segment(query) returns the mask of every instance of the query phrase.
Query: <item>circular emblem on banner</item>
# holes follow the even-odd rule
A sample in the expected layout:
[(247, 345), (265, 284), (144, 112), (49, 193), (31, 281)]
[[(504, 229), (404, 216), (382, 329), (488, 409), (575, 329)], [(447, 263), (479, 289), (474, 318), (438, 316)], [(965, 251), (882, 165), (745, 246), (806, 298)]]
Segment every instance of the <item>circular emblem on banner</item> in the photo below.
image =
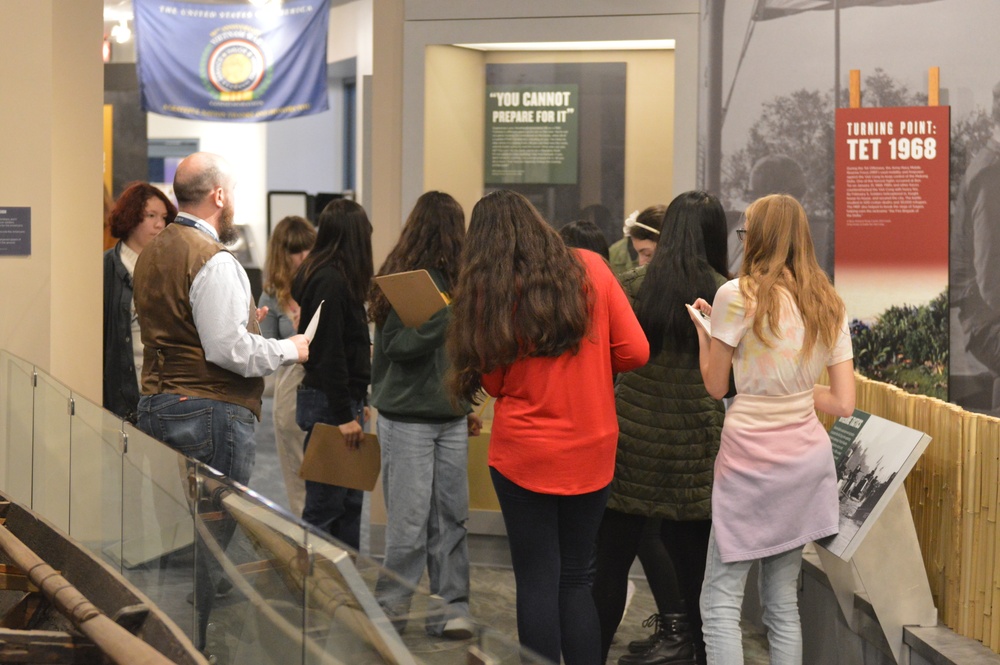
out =
[(226, 39), (214, 45), (208, 57), (207, 68), (208, 77), (214, 87), (222, 93), (252, 92), (259, 86), (267, 69), (264, 53), (258, 44), (244, 37)]

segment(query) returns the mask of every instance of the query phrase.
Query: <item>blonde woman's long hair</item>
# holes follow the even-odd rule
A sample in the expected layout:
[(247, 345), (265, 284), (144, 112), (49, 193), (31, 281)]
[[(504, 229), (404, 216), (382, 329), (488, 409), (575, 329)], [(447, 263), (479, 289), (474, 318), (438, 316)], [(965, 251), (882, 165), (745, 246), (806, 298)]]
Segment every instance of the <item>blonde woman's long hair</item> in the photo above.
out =
[(779, 326), (783, 296), (782, 291), (787, 292), (799, 309), (805, 330), (802, 354), (809, 357), (818, 340), (827, 349), (833, 346), (845, 314), (845, 306), (828, 277), (817, 262), (806, 213), (799, 202), (790, 195), (777, 194), (763, 197), (750, 204), (746, 211), (746, 230), (744, 259), (739, 274), (739, 285), (748, 310), (755, 312), (753, 333), (766, 344), (764, 325), (774, 337), (781, 338)]
[(275, 227), (268, 243), (263, 290), (275, 298), (284, 312), (288, 312), (292, 303), (291, 286), (294, 275), (291, 260), (291, 256), (312, 248), (317, 234), (312, 223), (300, 216), (285, 216)]

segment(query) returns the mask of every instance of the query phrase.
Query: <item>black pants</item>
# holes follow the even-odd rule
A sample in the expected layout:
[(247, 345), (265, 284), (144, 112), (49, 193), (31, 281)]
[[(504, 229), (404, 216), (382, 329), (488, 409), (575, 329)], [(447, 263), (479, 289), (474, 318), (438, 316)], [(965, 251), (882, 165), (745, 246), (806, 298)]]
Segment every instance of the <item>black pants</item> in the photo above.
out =
[(605, 661), (625, 606), (629, 571), (638, 553), (659, 613), (687, 613), (697, 642), (703, 651), (700, 614), (698, 604), (705, 568), (710, 521), (678, 522), (622, 513), (608, 508), (600, 526), (597, 548), (597, 571), (594, 586), (594, 594), (601, 626), (602, 655)]
[(518, 635), (520, 643), (555, 663), (562, 657), (565, 665), (600, 665), (599, 623), (592, 594), (591, 567), (598, 526), (608, 498), (609, 487), (582, 495), (554, 495), (537, 493), (519, 486), (491, 467), (490, 471), (506, 527), (515, 578)]
[(706, 662), (700, 610), (700, 598), (702, 586), (705, 575), (711, 520), (681, 521), (664, 520), (661, 526), (663, 541), (674, 566), (682, 595), (687, 602), (687, 612), (693, 636), (695, 640), (698, 664), (702, 665)]
[[(359, 490), (307, 480), (305, 502), (301, 519), (355, 550), (360, 550), (360, 534), (363, 503), (363, 492)], [(303, 450), (308, 447), (313, 427), (320, 423), (337, 425), (326, 395), (323, 391), (300, 385), (296, 395), (296, 424), (307, 433), (303, 443)], [(363, 402), (352, 402), (352, 409), (358, 422), (363, 425)]]

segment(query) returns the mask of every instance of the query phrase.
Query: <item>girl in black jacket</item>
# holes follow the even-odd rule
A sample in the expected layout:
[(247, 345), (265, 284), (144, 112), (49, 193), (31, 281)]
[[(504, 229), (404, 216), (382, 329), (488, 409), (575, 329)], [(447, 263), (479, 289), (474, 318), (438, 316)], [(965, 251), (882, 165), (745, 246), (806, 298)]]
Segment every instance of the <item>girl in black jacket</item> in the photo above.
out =
[[(299, 332), (303, 333), (322, 302), (322, 309), (296, 402), (296, 422), (307, 433), (304, 445), (307, 449), (314, 424), (323, 423), (338, 426), (348, 444), (356, 447), (362, 441), (365, 403), (370, 375), (370, 340), (364, 305), (373, 273), (371, 242), (372, 227), (363, 208), (352, 200), (338, 199), (328, 204), (319, 215), (317, 236), (314, 248), (297, 273), (292, 286), (292, 297), (300, 306)], [(305, 507), (301, 518), (355, 549), (359, 547), (363, 491), (307, 480)]]

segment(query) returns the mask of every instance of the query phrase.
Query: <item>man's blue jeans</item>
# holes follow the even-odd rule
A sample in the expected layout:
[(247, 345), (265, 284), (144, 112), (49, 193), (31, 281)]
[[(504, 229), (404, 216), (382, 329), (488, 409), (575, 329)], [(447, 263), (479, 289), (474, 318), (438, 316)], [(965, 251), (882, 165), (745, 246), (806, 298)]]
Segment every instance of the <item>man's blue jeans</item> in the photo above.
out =
[(255, 415), (246, 407), (207, 398), (189, 397), (171, 394), (142, 395), (138, 405), (138, 428), (188, 457), (210, 466), (234, 481), (246, 485), (249, 480), (255, 460)]
[(469, 616), (469, 564), (467, 544), (468, 494), (468, 424), (465, 416), (446, 423), (410, 423), (394, 420), (380, 413), (376, 423), (382, 452), (382, 482), (387, 511), (385, 567), (397, 576), (380, 576), (376, 586), (376, 597), (400, 632), (404, 629), (413, 591), (420, 582), (425, 566), (428, 571), (430, 593), (441, 597), (445, 604), (441, 612), (428, 613), (425, 628), (430, 635), (440, 635), (448, 619)]
[[(360, 547), (360, 528), (363, 499), (363, 491), (307, 480), (305, 505), (301, 519), (356, 550)], [(334, 425), (344, 424), (335, 422), (325, 392), (301, 384), (297, 390), (296, 411), (296, 423), (306, 434), (303, 446), (304, 451), (308, 446), (313, 426), (319, 423)], [(363, 402), (352, 403), (352, 408), (358, 421), (363, 425)]]
[[(254, 414), (245, 407), (216, 400), (167, 394), (143, 395), (138, 402), (138, 426), (140, 430), (161, 441), (188, 457), (208, 465), (229, 478), (244, 485), (248, 483), (255, 460)], [(195, 556), (195, 598), (197, 613), (197, 626), (196, 645), (200, 650), (206, 648), (207, 628), (218, 582), (222, 575), (219, 565), (209, 554), (199, 534)], [(232, 520), (216, 523), (213, 529), (216, 542), (225, 550), (233, 535), (236, 525)], [(210, 504), (206, 509), (213, 511), (218, 509)], [(197, 504), (191, 509), (199, 511)]]

